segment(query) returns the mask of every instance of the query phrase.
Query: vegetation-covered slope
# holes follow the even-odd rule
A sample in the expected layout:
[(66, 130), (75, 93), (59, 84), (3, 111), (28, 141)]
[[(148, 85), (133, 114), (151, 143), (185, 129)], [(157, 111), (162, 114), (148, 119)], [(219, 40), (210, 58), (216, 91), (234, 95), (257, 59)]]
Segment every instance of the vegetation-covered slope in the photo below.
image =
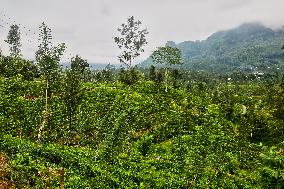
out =
[[(51, 40), (51, 30), (43, 23), (40, 28), (40, 44), (36, 56), (36, 63), (24, 59), (20, 53), (19, 28), (12, 26), (9, 34), (10, 56), (0, 55), (0, 188), (153, 188), (284, 188), (284, 142), (284, 83), (283, 70), (271, 71), (260, 76), (255, 74), (242, 72), (230, 74), (215, 74), (198, 71), (173, 69), (169, 67), (163, 68), (138, 69), (132, 66), (132, 60), (144, 50), (141, 45), (146, 43), (145, 38), (146, 30), (142, 30), (143, 36), (140, 40), (138, 34), (132, 42), (133, 28), (139, 29), (140, 22), (135, 22), (131, 16), (122, 30), (122, 36), (117, 41), (120, 48), (124, 40), (128, 40), (120, 57), (127, 68), (116, 69), (108, 65), (103, 71), (94, 71), (87, 69), (89, 65), (86, 60), (77, 55), (71, 59), (69, 68), (63, 70), (58, 63), (65, 50), (65, 43), (54, 46)], [(178, 48), (158, 48), (153, 58), (158, 62), (168, 65), (180, 64), (181, 54)], [(132, 31), (125, 36), (124, 30)], [(219, 33), (223, 38), (225, 34)]]
[[(279, 30), (275, 31), (259, 24), (253, 23), (249, 23), (230, 30), (217, 32), (213, 34), (205, 40), (201, 41), (187, 41), (177, 44), (173, 42), (168, 42), (167, 45), (179, 48), (182, 52), (184, 61), (184, 65), (180, 66), (183, 68), (188, 68), (196, 70), (201, 70), (221, 73), (235, 71), (247, 71), (251, 72), (260, 71), (264, 71), (268, 69), (276, 69), (283, 64), (282, 54), (281, 50), (283, 38), (283, 32)], [(142, 67), (146, 67), (152, 64), (151, 58), (140, 64)]]
[[(44, 100), (36, 90), (43, 84), (35, 82), (26, 82), (19, 78), (12, 80), (1, 80), (1, 126), (0, 148), (9, 158), (10, 170), (6, 175), (7, 182), (12, 182), (16, 187), (21, 188), (25, 186), (41, 188), (45, 186), (59, 187), (60, 176), (57, 172), (64, 166), (65, 172), (65, 187), (70, 188), (183, 188), (191, 187), (202, 188), (210, 186), (214, 188), (232, 188), (255, 187), (264, 188), (282, 181), (282, 177), (274, 174), (276, 170), (282, 172), (282, 165), (281, 161), (274, 168), (274, 158), (283, 158), (281, 145), (270, 151), (263, 148), (260, 142), (266, 145), (277, 144), (283, 140), (283, 121), (273, 109), (279, 107), (270, 101), (264, 86), (255, 84), (251, 85), (220, 85), (214, 89), (193, 87), (190, 91), (170, 89), (166, 94), (164, 86), (158, 86), (153, 82), (144, 82), (130, 87), (120, 84), (85, 84), (85, 92), (78, 112), (74, 118), (71, 126), (68, 121), (68, 112), (61, 96), (53, 96), (50, 102), (50, 122), (44, 131), (41, 143), (37, 143), (37, 135), (41, 120), (41, 113), (44, 108)], [(11, 93), (11, 87), (17, 88), (17, 92)], [(276, 92), (271, 98), (279, 98)], [(33, 95), (33, 99), (25, 97)]]
[[(43, 187), (45, 185), (55, 186), (59, 184), (59, 176), (52, 176), (52, 170), (57, 170), (61, 167), (65, 167), (65, 186), (72, 188), (83, 188), (87, 187), (96, 188), (138, 188), (167, 188), (202, 187), (211, 186), (227, 188), (262, 186), (262, 182), (261, 149), (258, 142), (281, 141), (283, 136), (276, 137), (283, 122), (273, 117), (265, 102), (260, 103), (258, 87), (242, 86), (241, 90), (236, 86), (224, 86), (218, 89), (213, 97), (207, 91), (201, 96), (189, 93), (185, 91), (172, 89), (164, 94), (164, 88), (157, 88), (153, 82), (144, 82), (128, 89), (123, 85), (85, 85), (86, 92), (72, 126), (66, 121), (65, 107), (60, 96), (54, 96), (50, 102), (51, 116), (49, 126), (45, 129), (43, 143), (36, 143), (41, 111), (44, 107), (44, 99), (40, 98), (40, 94), (32, 93), (28, 85), (13, 85), (19, 87), (17, 93), (12, 94), (5, 89), (12, 83), (2, 80), (1, 89), (1, 142), (0, 149), (8, 155), (11, 165), (11, 177), (18, 187), (29, 186)], [(24, 99), (23, 94), (34, 94), (34, 99)], [(246, 91), (246, 94), (238, 93), (234, 95), (226, 91)], [(250, 99), (246, 99), (247, 92), (254, 96)]]

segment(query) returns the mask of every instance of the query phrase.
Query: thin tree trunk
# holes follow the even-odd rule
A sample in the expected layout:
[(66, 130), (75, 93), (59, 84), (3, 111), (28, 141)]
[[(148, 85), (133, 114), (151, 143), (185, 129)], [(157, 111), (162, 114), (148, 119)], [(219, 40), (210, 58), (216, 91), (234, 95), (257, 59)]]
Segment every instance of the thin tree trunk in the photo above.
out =
[(166, 87), (165, 92), (167, 92), (168, 84), (168, 68), (166, 67), (165, 77), (165, 81)]
[(47, 121), (48, 117), (48, 81), (46, 78), (46, 83), (45, 98), (45, 109), (43, 113), (43, 121), (39, 129), (38, 137), (38, 141), (40, 141), (40, 138), (41, 140), (43, 130), (48, 120)]

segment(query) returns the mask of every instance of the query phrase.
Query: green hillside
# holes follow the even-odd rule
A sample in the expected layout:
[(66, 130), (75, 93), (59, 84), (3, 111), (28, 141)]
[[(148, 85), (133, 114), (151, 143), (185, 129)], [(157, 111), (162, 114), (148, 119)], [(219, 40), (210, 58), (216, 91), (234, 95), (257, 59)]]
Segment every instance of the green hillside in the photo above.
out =
[[(227, 31), (220, 31), (213, 34), (205, 40), (201, 41), (187, 41), (177, 44), (171, 41), (167, 42), (167, 45), (179, 48), (182, 51), (184, 63), (181, 67), (196, 70), (201, 70), (213, 72), (228, 72), (237, 70), (253, 72), (256, 71), (263, 71), (263, 70), (276, 68), (284, 64), (281, 50), (283, 38), (282, 31), (276, 31), (256, 23), (248, 23)], [(151, 66), (152, 62), (149, 57), (148, 59), (140, 64), (143, 67)]]
[[(176, 46), (183, 50), (184, 69), (161, 68), (152, 66), (148, 69), (142, 69), (132, 65), (133, 61), (143, 50), (146, 40), (147, 30), (135, 31), (142, 24), (130, 16), (126, 24), (121, 25), (122, 36), (114, 38), (122, 53), (118, 58), (125, 66), (118, 69), (109, 64), (102, 70), (92, 70), (86, 59), (78, 55), (71, 58), (69, 67), (64, 68), (59, 64), (66, 49), (65, 43), (53, 44), (51, 30), (44, 22), (40, 27), (39, 44), (35, 61), (26, 60), (21, 53), (20, 34), (18, 25), (12, 25), (7, 37), (11, 55), (0, 54), (0, 189), (32, 188), (39, 189), (57, 188), (80, 189), (94, 188), (111, 189), (165, 189), (170, 188), (185, 189), (189, 188), (200, 189), (207, 188), (218, 189), (255, 188), (259, 189), (276, 188), (284, 188), (284, 77), (282, 68), (277, 69), (282, 58), (280, 33), (256, 24), (245, 24), (234, 30), (215, 33), (205, 41), (176, 44), (169, 41), (168, 45)], [(167, 47), (158, 50), (153, 58), (168, 66), (180, 63), (182, 59), (180, 49)], [(223, 73), (234, 69), (247, 70), (243, 72)], [(267, 68), (270, 72), (255, 74), (253, 73)], [(193, 70), (221, 71), (219, 74)]]

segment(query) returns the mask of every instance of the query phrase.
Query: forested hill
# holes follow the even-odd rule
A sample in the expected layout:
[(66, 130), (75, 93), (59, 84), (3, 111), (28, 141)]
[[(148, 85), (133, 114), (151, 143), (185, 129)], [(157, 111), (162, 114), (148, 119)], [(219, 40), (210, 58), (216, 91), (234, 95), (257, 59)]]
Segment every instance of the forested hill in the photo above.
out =
[[(257, 23), (247, 23), (230, 30), (217, 32), (213, 34), (205, 40), (201, 41), (187, 41), (177, 44), (172, 41), (168, 41), (166, 45), (179, 48), (182, 51), (184, 63), (182, 67), (190, 68), (196, 70), (201, 70), (215, 72), (246, 71), (250, 72), (263, 71), (267, 69), (276, 69), (282, 65), (283, 65), (283, 58), (281, 50), (283, 38), (283, 34), (281, 30), (273, 30)], [(140, 64), (140, 66), (145, 67), (151, 66), (152, 62), (150, 58)]]

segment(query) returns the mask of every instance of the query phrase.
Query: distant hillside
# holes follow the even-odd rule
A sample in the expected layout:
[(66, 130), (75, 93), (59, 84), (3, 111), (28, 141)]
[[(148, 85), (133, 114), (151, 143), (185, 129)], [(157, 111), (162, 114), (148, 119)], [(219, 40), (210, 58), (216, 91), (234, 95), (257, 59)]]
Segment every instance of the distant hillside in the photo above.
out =
[[(227, 72), (236, 70), (249, 71), (254, 71), (257, 69), (270, 69), (280, 67), (283, 63), (283, 53), (281, 49), (284, 43), (282, 31), (279, 30), (275, 31), (262, 25), (255, 23), (247, 23), (233, 29), (225, 31), (220, 31), (213, 34), (205, 40), (201, 41), (187, 41), (177, 44), (171, 40), (165, 45), (177, 47), (182, 51), (184, 63), (181, 67), (186, 68), (190, 68), (196, 70), (203, 70), (213, 72)], [(148, 67), (153, 64), (152, 60), (149, 58), (140, 64), (141, 67)]]

